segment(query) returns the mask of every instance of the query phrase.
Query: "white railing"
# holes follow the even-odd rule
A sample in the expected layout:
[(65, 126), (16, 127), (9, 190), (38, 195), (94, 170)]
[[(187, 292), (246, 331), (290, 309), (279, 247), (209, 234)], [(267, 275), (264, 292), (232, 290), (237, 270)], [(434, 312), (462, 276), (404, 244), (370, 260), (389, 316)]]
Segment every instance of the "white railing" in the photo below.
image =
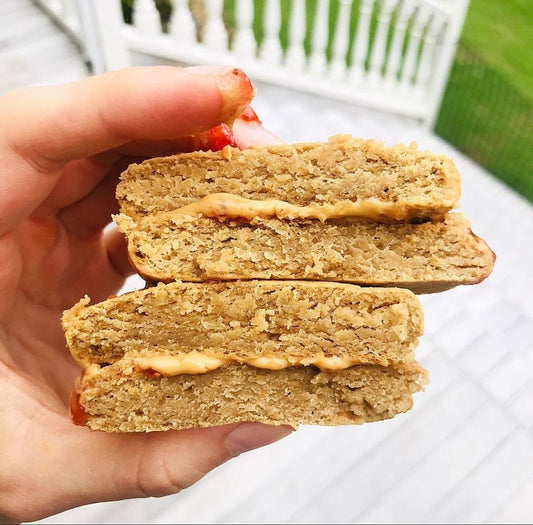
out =
[[(185, 64), (225, 63), (243, 67), (252, 78), (355, 103), (420, 119), (426, 126), (432, 126), (438, 112), (468, 5), (468, 0), (316, 0), (314, 12), (308, 12), (306, 0), (235, 0), (232, 25), (224, 22), (224, 0), (173, 0), (173, 10), (166, 34), (162, 30), (160, 17), (153, 0), (135, 0), (132, 25), (123, 22), (119, 0), (34, 0), (41, 5), (46, 5), (49, 12), (61, 6), (72, 15), (74, 5), (78, 7), (87, 51), (96, 72), (114, 69), (132, 64), (132, 52)], [(253, 29), (254, 18), (262, 20), (262, 40), (258, 41)], [(202, 5), (202, 16), (195, 18), (190, 8), (191, 2)], [(283, 46), (280, 32), (283, 26), (287, 28)], [(254, 7), (262, 6), (262, 14), (254, 13)]]

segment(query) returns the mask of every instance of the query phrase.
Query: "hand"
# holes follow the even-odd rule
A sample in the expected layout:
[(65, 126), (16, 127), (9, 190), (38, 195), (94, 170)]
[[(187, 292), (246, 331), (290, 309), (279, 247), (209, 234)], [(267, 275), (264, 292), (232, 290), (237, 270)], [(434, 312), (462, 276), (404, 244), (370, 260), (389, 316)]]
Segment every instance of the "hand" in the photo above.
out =
[[(287, 434), (289, 429), (249, 423), (210, 428), (140, 434), (105, 434), (72, 425), (67, 407), (70, 390), (79, 369), (67, 350), (60, 324), (61, 313), (86, 293), (97, 302), (118, 291), (130, 272), (123, 237), (111, 228), (104, 230), (116, 208), (114, 193), (120, 172), (130, 163), (151, 156), (174, 153), (190, 144), (190, 135), (205, 131), (224, 121), (231, 121), (253, 97), (253, 88), (243, 73), (229, 68), (189, 68), (155, 67), (124, 70), (66, 85), (22, 90), (0, 97), (0, 447), (2, 458), (0, 470), (0, 519), (22, 521), (35, 520), (72, 507), (98, 501), (170, 494), (192, 484), (213, 468), (241, 452), (272, 442)], [(246, 137), (246, 126), (240, 126), (238, 140), (249, 145), (273, 138), (255, 122), (253, 138)]]

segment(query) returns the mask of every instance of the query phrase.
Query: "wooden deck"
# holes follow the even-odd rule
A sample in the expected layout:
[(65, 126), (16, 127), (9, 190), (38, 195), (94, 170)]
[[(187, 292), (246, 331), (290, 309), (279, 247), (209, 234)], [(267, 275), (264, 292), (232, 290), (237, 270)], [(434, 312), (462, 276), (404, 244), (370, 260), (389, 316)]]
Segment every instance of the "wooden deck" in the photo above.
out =
[[(426, 314), (426, 331), (417, 355), (432, 377), (426, 392), (416, 396), (413, 411), (392, 420), (358, 427), (331, 428), (305, 427), (283, 441), (236, 458), (180, 494), (163, 498), (88, 505), (47, 519), (41, 523), (513, 523), (529, 523), (533, 518), (533, 261), (533, 207), (443, 141), (417, 127), (415, 123), (328, 100), (260, 84), (255, 105), (265, 124), (287, 141), (318, 140), (339, 132), (382, 139), (389, 143), (418, 141), (421, 146), (452, 156), (463, 176), (462, 210), (471, 218), (475, 232), (487, 239), (499, 258), (493, 275), (483, 284), (422, 298)], [(0, 5), (0, 93), (31, 84), (60, 83), (87, 75), (80, 53), (29, 0), (1, 0)], [(130, 279), (128, 289), (142, 284), (139, 279)]]

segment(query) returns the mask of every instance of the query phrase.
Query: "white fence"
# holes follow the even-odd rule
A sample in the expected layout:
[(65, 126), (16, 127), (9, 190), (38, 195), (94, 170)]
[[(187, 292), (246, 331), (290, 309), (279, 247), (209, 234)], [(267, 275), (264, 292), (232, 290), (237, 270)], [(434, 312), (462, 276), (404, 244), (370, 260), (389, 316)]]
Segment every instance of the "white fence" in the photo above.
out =
[[(253, 78), (416, 118), (431, 127), (437, 115), (468, 5), (468, 0), (317, 0), (309, 2), (305, 0), (233, 0), (233, 10), (222, 0), (173, 0), (173, 9), (166, 34), (162, 29), (160, 16), (153, 0), (135, 0), (132, 25), (124, 23), (119, 0), (35, 0), (75, 36), (81, 39), (95, 71), (100, 72), (130, 65), (134, 52), (186, 64), (224, 63), (241, 67)], [(261, 6), (262, 13), (254, 13), (254, 7)]]

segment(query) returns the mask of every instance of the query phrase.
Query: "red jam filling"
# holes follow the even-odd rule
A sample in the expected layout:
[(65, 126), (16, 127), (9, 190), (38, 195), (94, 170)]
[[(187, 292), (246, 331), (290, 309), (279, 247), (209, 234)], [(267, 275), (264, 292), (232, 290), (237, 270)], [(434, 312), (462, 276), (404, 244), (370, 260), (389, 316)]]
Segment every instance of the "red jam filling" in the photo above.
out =
[(75, 425), (83, 426), (87, 421), (88, 417), (85, 411), (79, 402), (80, 395), (74, 388), (70, 397), (70, 404), (69, 402), (71, 418)]
[(147, 369), (142, 369), (141, 372), (145, 375), (151, 379), (155, 379), (163, 377), (162, 376), (162, 374), (154, 369), (149, 368)]
[(223, 123), (209, 130), (206, 134), (206, 142), (208, 147), (214, 151), (221, 150), (226, 146), (237, 147), (237, 143), (234, 135), (231, 129), (227, 124)]
[[(222, 150), (225, 146), (239, 147), (233, 131), (226, 123), (223, 123), (195, 136), (192, 149), (194, 150), (207, 151), (209, 150), (216, 151)], [(245, 122), (261, 124), (261, 122), (254, 110), (250, 106), (246, 106), (243, 112), (239, 115), (238, 119)]]
[(252, 108), (251, 106), (247, 106), (238, 118), (244, 121), (249, 122), (255, 122), (259, 124), (262, 124), (261, 120), (260, 120), (255, 112)]

